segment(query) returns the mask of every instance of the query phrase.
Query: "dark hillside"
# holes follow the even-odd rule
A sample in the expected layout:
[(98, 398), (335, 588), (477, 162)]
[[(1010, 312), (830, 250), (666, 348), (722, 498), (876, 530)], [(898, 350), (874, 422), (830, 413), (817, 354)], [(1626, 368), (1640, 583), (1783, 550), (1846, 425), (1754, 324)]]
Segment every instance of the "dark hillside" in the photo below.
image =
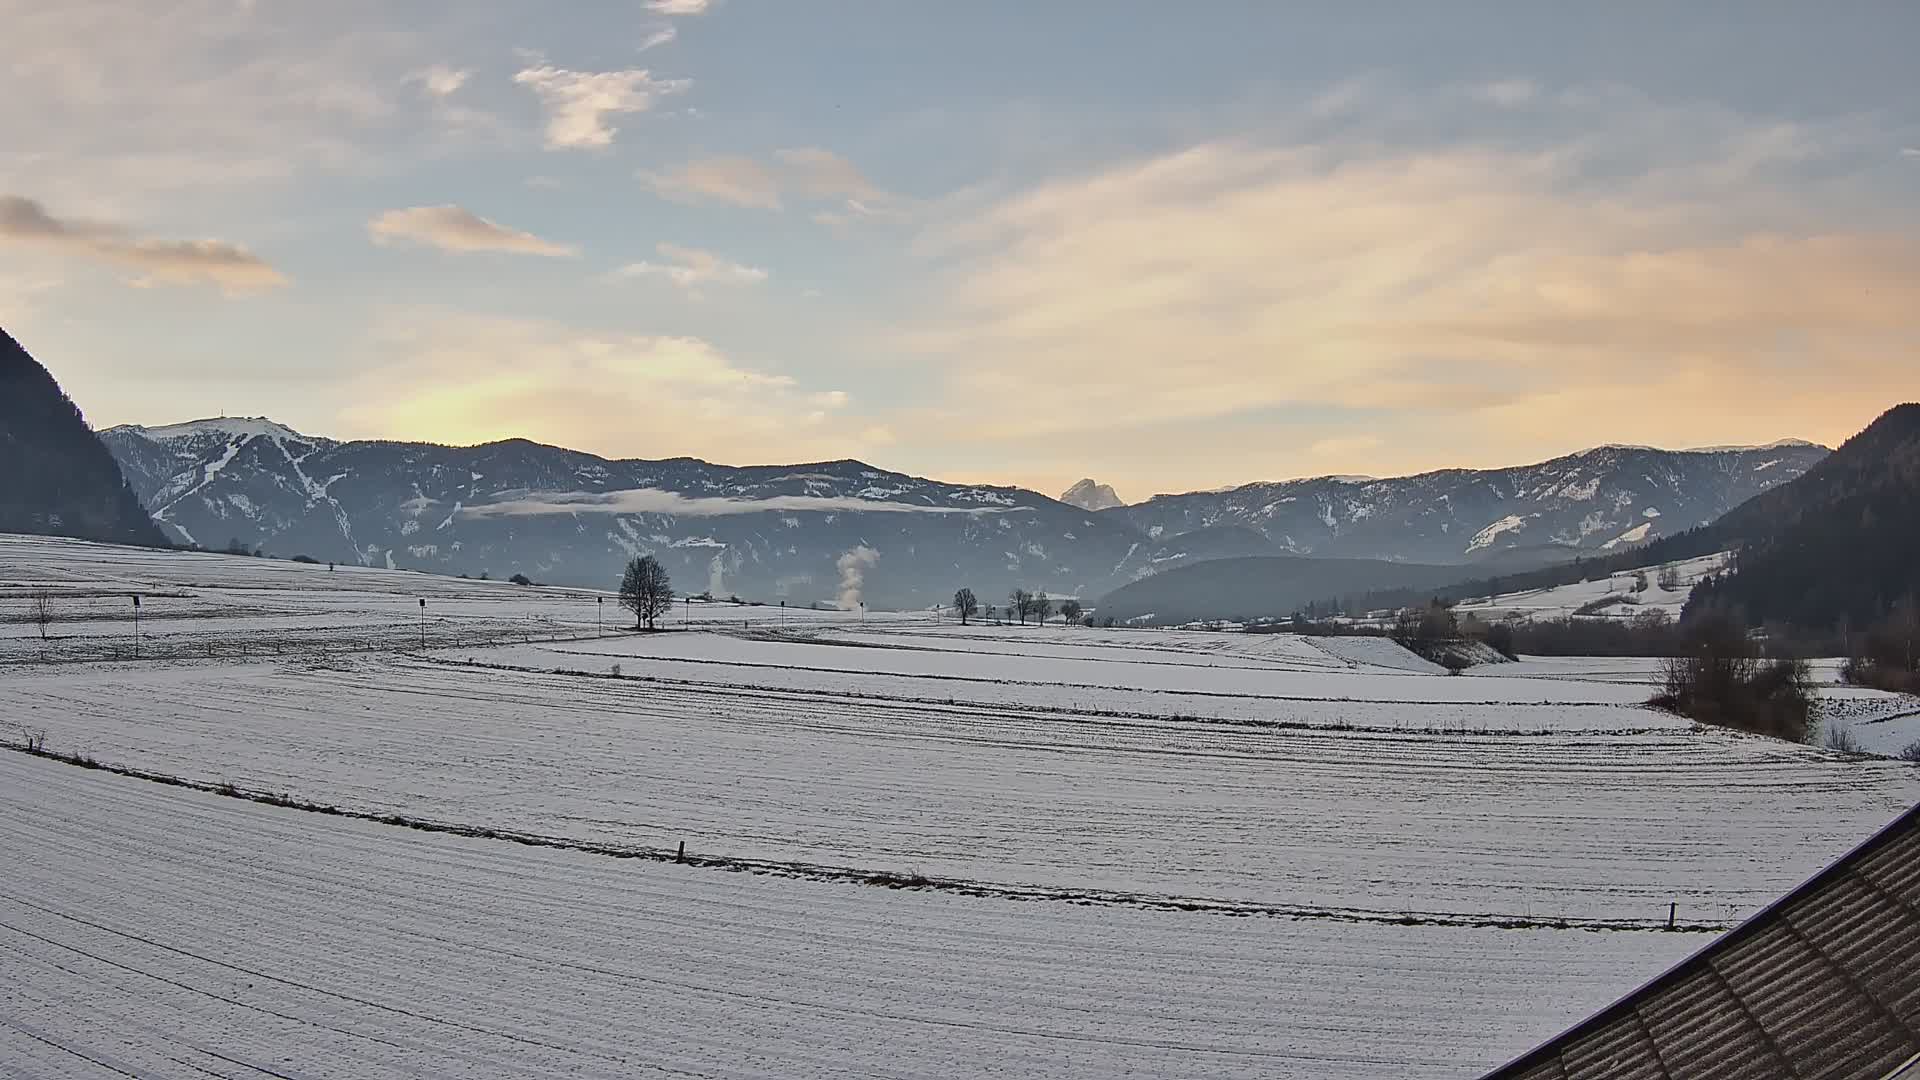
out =
[(1805, 628), (1832, 628), (1844, 621), (1858, 629), (1884, 616), (1902, 599), (1920, 594), (1920, 404), (1909, 403), (1890, 410), (1799, 479), (1758, 496), (1729, 513), (1715, 528), (1743, 539), (1735, 570), (1712, 587), (1696, 589), (1691, 605), (1724, 604), (1738, 606), (1753, 623), (1777, 621)]
[(34, 533), (151, 546), (167, 546), (163, 537), (124, 480), (118, 465), (50, 373), (5, 332), (0, 330), (0, 532)]

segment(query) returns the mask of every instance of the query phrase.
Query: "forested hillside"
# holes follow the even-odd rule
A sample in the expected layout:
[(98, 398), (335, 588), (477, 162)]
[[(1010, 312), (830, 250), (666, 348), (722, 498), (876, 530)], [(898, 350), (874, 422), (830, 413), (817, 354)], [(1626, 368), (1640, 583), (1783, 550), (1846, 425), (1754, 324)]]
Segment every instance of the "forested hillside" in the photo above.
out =
[(1740, 608), (1752, 623), (1776, 621), (1809, 628), (1862, 627), (1885, 616), (1899, 602), (1920, 592), (1920, 404), (1908, 403), (1890, 410), (1798, 480), (1763, 494), (1735, 509), (1715, 528), (1743, 540), (1733, 572), (1696, 590), (1690, 606), (1725, 605)]
[(0, 329), (0, 532), (34, 533), (155, 546), (167, 544), (121, 475), (120, 467), (49, 372), (6, 332)]

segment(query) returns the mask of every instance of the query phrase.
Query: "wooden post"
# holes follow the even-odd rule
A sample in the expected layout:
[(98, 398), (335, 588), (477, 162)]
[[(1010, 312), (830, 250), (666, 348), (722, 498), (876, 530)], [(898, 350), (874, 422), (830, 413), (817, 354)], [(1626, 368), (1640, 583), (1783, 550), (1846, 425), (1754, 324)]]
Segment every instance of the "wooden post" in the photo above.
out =
[(676, 858), (676, 863), (685, 863), (685, 843), (682, 839), (679, 843)]
[(1670, 931), (1675, 928), (1676, 915), (1677, 911), (1677, 902), (1670, 902), (1670, 907), (1669, 918), (1667, 927)]

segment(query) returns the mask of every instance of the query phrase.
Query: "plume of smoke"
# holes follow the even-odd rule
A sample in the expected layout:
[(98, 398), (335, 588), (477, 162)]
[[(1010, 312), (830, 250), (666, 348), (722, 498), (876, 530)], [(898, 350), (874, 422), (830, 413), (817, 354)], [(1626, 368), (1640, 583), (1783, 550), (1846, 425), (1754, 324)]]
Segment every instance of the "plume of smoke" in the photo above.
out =
[(880, 552), (864, 545), (858, 545), (842, 554), (836, 562), (840, 575), (840, 584), (838, 604), (841, 610), (851, 611), (857, 609), (861, 604), (864, 573), (880, 559)]

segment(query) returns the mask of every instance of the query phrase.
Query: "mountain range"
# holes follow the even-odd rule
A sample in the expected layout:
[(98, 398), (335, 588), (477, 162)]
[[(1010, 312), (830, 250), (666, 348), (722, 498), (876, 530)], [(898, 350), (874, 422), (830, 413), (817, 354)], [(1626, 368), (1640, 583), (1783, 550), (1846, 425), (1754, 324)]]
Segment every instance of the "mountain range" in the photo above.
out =
[[(607, 587), (626, 557), (647, 552), (662, 558), (680, 590), (790, 603), (918, 607), (942, 603), (962, 584), (991, 599), (1017, 585), (1092, 600), (1133, 581), (1196, 561), (1286, 554), (1441, 565), (1531, 565), (1642, 541), (1705, 521), (1816, 463), (1827, 451), (1807, 443), (1691, 451), (1608, 446), (1517, 469), (1443, 471), (1387, 480), (1319, 478), (1178, 495), (1090, 510), (1015, 487), (952, 484), (882, 470), (855, 460), (736, 468), (691, 459), (615, 460), (517, 439), (464, 448), (390, 441), (340, 441), (303, 434), (265, 419), (219, 418), (162, 427), (121, 426), (100, 433), (155, 520), (175, 541), (218, 549), (230, 545), (353, 562)], [(1112, 489), (1088, 482), (1075, 492), (1100, 502)]]
[(1221, 491), (1167, 495), (1104, 512), (1153, 539), (1200, 529), (1233, 525), (1262, 534), (1278, 553), (1436, 564), (1471, 563), (1535, 549), (1545, 562), (1634, 545), (1711, 522), (1751, 497), (1804, 473), (1830, 453), (1816, 444), (1791, 440), (1764, 446), (1675, 451), (1612, 444), (1526, 466), (1486, 470), (1451, 469), (1392, 479), (1332, 477), (1249, 484)]

